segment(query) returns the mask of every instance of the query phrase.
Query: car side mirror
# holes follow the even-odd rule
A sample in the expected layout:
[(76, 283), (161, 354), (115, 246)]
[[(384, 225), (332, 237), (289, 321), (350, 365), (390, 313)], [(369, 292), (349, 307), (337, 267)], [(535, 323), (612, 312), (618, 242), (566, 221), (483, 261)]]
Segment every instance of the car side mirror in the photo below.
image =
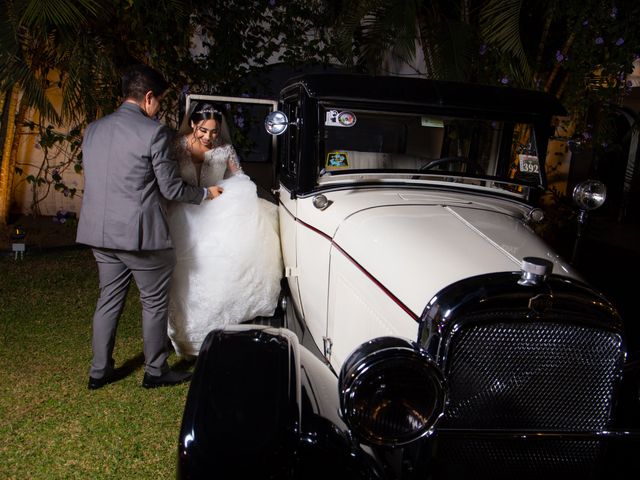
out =
[(289, 125), (293, 125), (298, 126), (300, 122), (298, 119), (296, 122), (289, 122), (288, 118), (284, 112), (276, 110), (268, 114), (265, 120), (265, 128), (268, 133), (272, 135), (279, 135), (285, 132)]

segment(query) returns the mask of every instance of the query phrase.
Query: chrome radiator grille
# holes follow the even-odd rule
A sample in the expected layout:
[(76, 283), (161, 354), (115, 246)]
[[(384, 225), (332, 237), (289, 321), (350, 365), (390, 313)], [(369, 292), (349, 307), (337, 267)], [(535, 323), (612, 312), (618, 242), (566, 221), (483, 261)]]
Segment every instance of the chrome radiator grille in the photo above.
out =
[(587, 480), (601, 477), (597, 465), (602, 452), (602, 445), (597, 441), (568, 441), (556, 439), (547, 439), (543, 441), (529, 440), (520, 440), (441, 438), (438, 445), (440, 454), (437, 463), (438, 474), (434, 478), (450, 480), (457, 479), (513, 479), (524, 480), (545, 478), (546, 480), (555, 479), (576, 479)]
[(485, 322), (464, 322), (465, 327), (454, 333), (446, 349), (446, 374), (449, 390), (448, 406), (439, 427), (444, 428), (513, 429), (596, 431), (606, 428), (610, 421), (613, 395), (624, 353), (622, 340), (617, 333), (583, 325), (555, 322)]

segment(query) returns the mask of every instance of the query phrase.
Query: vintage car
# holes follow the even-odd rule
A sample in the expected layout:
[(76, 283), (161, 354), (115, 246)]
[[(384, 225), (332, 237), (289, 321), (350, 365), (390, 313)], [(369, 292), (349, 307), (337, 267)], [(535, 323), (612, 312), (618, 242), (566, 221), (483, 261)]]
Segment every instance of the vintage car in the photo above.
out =
[[(314, 478), (385, 479), (490, 478), (600, 478), (639, 468), (633, 452), (640, 453), (638, 371), (630, 367), (624, 324), (613, 305), (533, 232), (543, 215), (537, 204), (545, 188), (545, 159), (554, 116), (565, 112), (556, 99), (541, 92), (406, 78), (335, 74), (307, 74), (285, 82), (278, 101), (195, 95), (189, 101), (207, 98), (247, 112), (255, 106), (253, 126), (263, 123), (270, 135), (247, 146), (243, 159), (271, 149), (274, 166), (285, 279), (278, 316), (212, 331), (202, 346), (186, 401), (179, 439), (177, 476), (182, 479), (227, 478), (303, 479)], [(602, 204), (605, 195), (598, 181), (576, 185), (575, 196), (584, 211)]]

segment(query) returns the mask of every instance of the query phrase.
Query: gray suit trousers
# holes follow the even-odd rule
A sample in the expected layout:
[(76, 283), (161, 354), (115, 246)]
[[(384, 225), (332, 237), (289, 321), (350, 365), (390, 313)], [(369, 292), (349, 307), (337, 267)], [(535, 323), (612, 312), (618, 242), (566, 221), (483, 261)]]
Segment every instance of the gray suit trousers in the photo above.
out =
[(111, 373), (114, 367), (113, 352), (115, 344), (117, 326), (123, 309), (132, 277), (134, 278), (139, 291), (142, 310), (143, 349), (145, 361), (145, 371), (151, 375), (161, 375), (168, 370), (169, 342), (167, 331), (168, 313), (168, 294), (172, 272), (176, 261), (173, 249), (146, 251), (125, 251), (94, 248), (93, 253), (98, 265), (100, 293), (93, 319), (93, 357), (90, 370), (90, 377), (100, 378)]

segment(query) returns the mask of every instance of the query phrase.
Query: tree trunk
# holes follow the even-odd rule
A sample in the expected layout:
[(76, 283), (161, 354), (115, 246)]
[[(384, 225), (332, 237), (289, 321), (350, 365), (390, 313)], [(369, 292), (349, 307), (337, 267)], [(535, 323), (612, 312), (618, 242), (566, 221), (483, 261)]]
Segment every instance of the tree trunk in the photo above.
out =
[(12, 197), (12, 186), (15, 162), (17, 156), (18, 140), (18, 136), (16, 133), (16, 126), (22, 119), (23, 115), (18, 115), (22, 118), (17, 118), (16, 113), (18, 110), (19, 88), (16, 84), (11, 92), (7, 94), (3, 103), (3, 111), (2, 128), (4, 131), (2, 146), (2, 161), (0, 165), (0, 225), (6, 225), (7, 223)]

